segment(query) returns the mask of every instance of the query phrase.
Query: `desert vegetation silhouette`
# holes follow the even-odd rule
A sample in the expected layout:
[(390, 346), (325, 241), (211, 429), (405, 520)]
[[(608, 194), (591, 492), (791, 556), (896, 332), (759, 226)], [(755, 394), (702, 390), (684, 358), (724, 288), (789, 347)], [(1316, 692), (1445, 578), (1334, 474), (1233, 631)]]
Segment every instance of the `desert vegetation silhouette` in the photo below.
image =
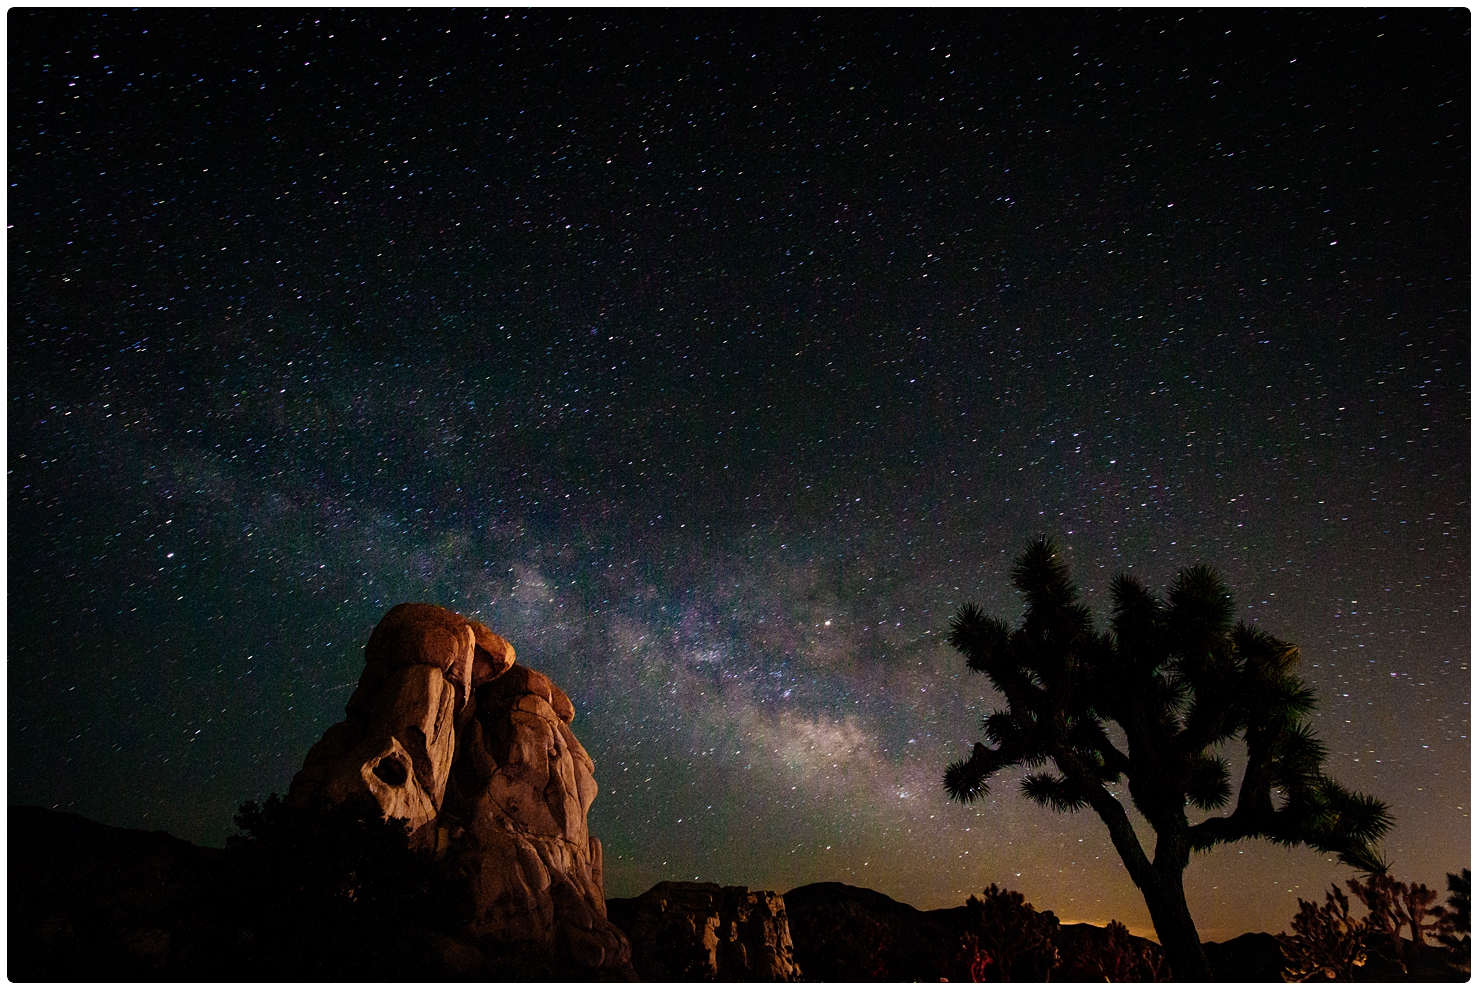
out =
[[(1343, 788), (1323, 771), (1325, 749), (1305, 720), (1316, 704), (1312, 691), (1294, 674), (1299, 650), (1250, 625), (1233, 622), (1234, 602), (1220, 575), (1204, 565), (1182, 570), (1163, 599), (1127, 575), (1112, 582), (1113, 617), (1107, 631), (1098, 631), (1053, 540), (1038, 537), (1015, 561), (1011, 580), (1026, 602), (1023, 619), (1016, 629), (966, 603), (952, 620), (950, 642), (1005, 697), (1005, 707), (985, 715), (980, 729), (990, 744), (976, 743), (969, 758), (947, 766), (943, 783), (949, 797), (968, 804), (987, 795), (990, 776), (1008, 767), (1030, 768), (1020, 785), (1028, 798), (1062, 813), (1090, 808), (1102, 819), (1131, 878), (1142, 893), (1174, 979), (1199, 981), (1213, 978), (1186, 900), (1182, 878), (1191, 854), (1252, 837), (1331, 852), (1361, 871), (1386, 872), (1373, 846), (1393, 823), (1384, 802)], [(1152, 854), (1142, 846), (1119, 796), (1126, 783), (1129, 797), (1156, 834)], [(1240, 742), (1247, 760), (1230, 813), (1216, 814), (1233, 802), (1230, 763), (1220, 750)], [(1193, 824), (1191, 808), (1208, 814)]]
[(1356, 970), (1367, 966), (1376, 972), (1366, 980), (1401, 979), (1450, 980), (1471, 975), (1470, 909), (1470, 871), (1466, 867), (1459, 874), (1447, 873), (1448, 898), (1446, 906), (1435, 904), (1440, 893), (1421, 884), (1400, 882), (1388, 873), (1349, 879), (1344, 884), (1368, 912), (1362, 920), (1351, 913), (1351, 901), (1336, 884), (1330, 886), (1323, 906), (1298, 898), (1299, 910), (1291, 924), (1292, 932), (1277, 936), (1286, 964), (1281, 974), (1286, 982), (1353, 982)]
[(261, 805), (248, 801), (234, 818), (240, 833), (227, 838), (226, 872), (217, 886), (234, 892), (229, 904), (236, 926), (253, 933), (253, 949), (241, 973), (255, 979), (370, 980), (406, 975), (406, 948), (400, 937), (441, 919), (435, 869), (430, 856), (409, 848), (405, 819), (385, 818), (373, 800), (349, 801), (325, 810), (299, 810), (273, 794)]

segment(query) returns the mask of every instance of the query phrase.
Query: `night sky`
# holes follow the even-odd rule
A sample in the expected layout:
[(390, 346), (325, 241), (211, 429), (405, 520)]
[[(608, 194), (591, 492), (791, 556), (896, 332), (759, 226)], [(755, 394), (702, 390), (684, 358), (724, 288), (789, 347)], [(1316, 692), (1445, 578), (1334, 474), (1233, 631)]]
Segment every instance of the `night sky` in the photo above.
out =
[[(240, 802), (284, 791), (311, 744), (342, 715), (372, 626), (396, 602), (434, 601), (485, 621), (571, 694), (601, 789), (589, 821), (605, 843), (607, 895), (630, 896), (665, 878), (776, 888), (837, 879), (933, 909), (998, 881), (1066, 920), (1150, 922), (1097, 817), (1036, 808), (1004, 777), (977, 807), (948, 803), (939, 780), (999, 699), (943, 640), (962, 601), (1015, 620), (1009, 563), (1038, 532), (1057, 537), (1101, 622), (1110, 578), (1127, 569), (1157, 588), (1197, 561), (1224, 572), (1245, 618), (1300, 646), (1335, 777), (1389, 801), (1398, 821), (1385, 846), (1398, 878), (1435, 886), (1470, 862), (1469, 12), (1440, 13), (574, 12), (9, 11), (8, 380), (8, 798), (219, 845)], [(1194, 859), (1185, 881), (1204, 938), (1287, 928), (1297, 904), (1351, 873), (1323, 854), (1249, 841)]]

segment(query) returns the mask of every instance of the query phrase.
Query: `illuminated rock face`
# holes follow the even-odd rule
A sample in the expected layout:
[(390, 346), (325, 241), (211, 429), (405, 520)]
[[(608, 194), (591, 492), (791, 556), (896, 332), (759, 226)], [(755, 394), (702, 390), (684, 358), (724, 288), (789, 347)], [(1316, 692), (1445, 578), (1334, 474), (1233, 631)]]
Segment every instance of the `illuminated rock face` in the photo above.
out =
[(364, 673), (346, 707), (346, 719), (325, 732), (292, 782), (288, 803), (305, 808), (339, 803), (357, 795), (372, 796), (387, 817), (407, 818), (414, 845), (435, 849), (464, 887), (472, 914), (465, 920), (469, 937), (553, 951), (585, 968), (626, 970), (631, 950), (623, 934), (606, 920), (600, 842), (588, 833), (586, 816), (597, 792), (593, 762), (569, 728), (575, 712), (569, 698), (543, 674), (517, 664), (513, 647), (482, 624), (435, 605), (403, 603), (386, 614), (368, 640)]

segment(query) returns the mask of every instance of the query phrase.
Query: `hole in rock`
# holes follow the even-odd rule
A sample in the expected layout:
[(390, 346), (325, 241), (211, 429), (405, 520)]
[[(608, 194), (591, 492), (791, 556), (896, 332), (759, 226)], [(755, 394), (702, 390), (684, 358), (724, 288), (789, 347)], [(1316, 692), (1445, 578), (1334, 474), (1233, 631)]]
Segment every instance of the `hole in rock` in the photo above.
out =
[(385, 757), (378, 761), (373, 769), (373, 774), (383, 781), (393, 786), (400, 786), (404, 784), (409, 776), (406, 766), (398, 759), (393, 757)]

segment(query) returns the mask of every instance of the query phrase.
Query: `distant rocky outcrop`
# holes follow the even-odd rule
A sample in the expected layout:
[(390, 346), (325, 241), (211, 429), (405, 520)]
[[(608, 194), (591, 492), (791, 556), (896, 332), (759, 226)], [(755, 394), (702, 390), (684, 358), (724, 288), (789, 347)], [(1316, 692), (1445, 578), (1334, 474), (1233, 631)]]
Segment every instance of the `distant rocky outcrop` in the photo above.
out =
[(745, 887), (693, 882), (661, 882), (637, 898), (607, 900), (608, 917), (629, 936), (632, 947), (632, 961), (638, 975), (645, 981), (702, 981), (749, 982), (796, 981), (803, 978), (794, 958), (784, 897), (772, 891), (752, 891)]
[(575, 712), (568, 696), (544, 675), (516, 663), (513, 646), (485, 626), (434, 604), (398, 604), (378, 623), (365, 648), (365, 666), (342, 721), (325, 732), (292, 782), (287, 803), (304, 810), (371, 798), (387, 817), (406, 818), (414, 846), (430, 849), (446, 863), (467, 901), (466, 932), (474, 941), (533, 954), (553, 953), (583, 969), (630, 975), (630, 947), (623, 933), (606, 919), (600, 840), (589, 834), (585, 817), (597, 793), (593, 761), (569, 728)]

